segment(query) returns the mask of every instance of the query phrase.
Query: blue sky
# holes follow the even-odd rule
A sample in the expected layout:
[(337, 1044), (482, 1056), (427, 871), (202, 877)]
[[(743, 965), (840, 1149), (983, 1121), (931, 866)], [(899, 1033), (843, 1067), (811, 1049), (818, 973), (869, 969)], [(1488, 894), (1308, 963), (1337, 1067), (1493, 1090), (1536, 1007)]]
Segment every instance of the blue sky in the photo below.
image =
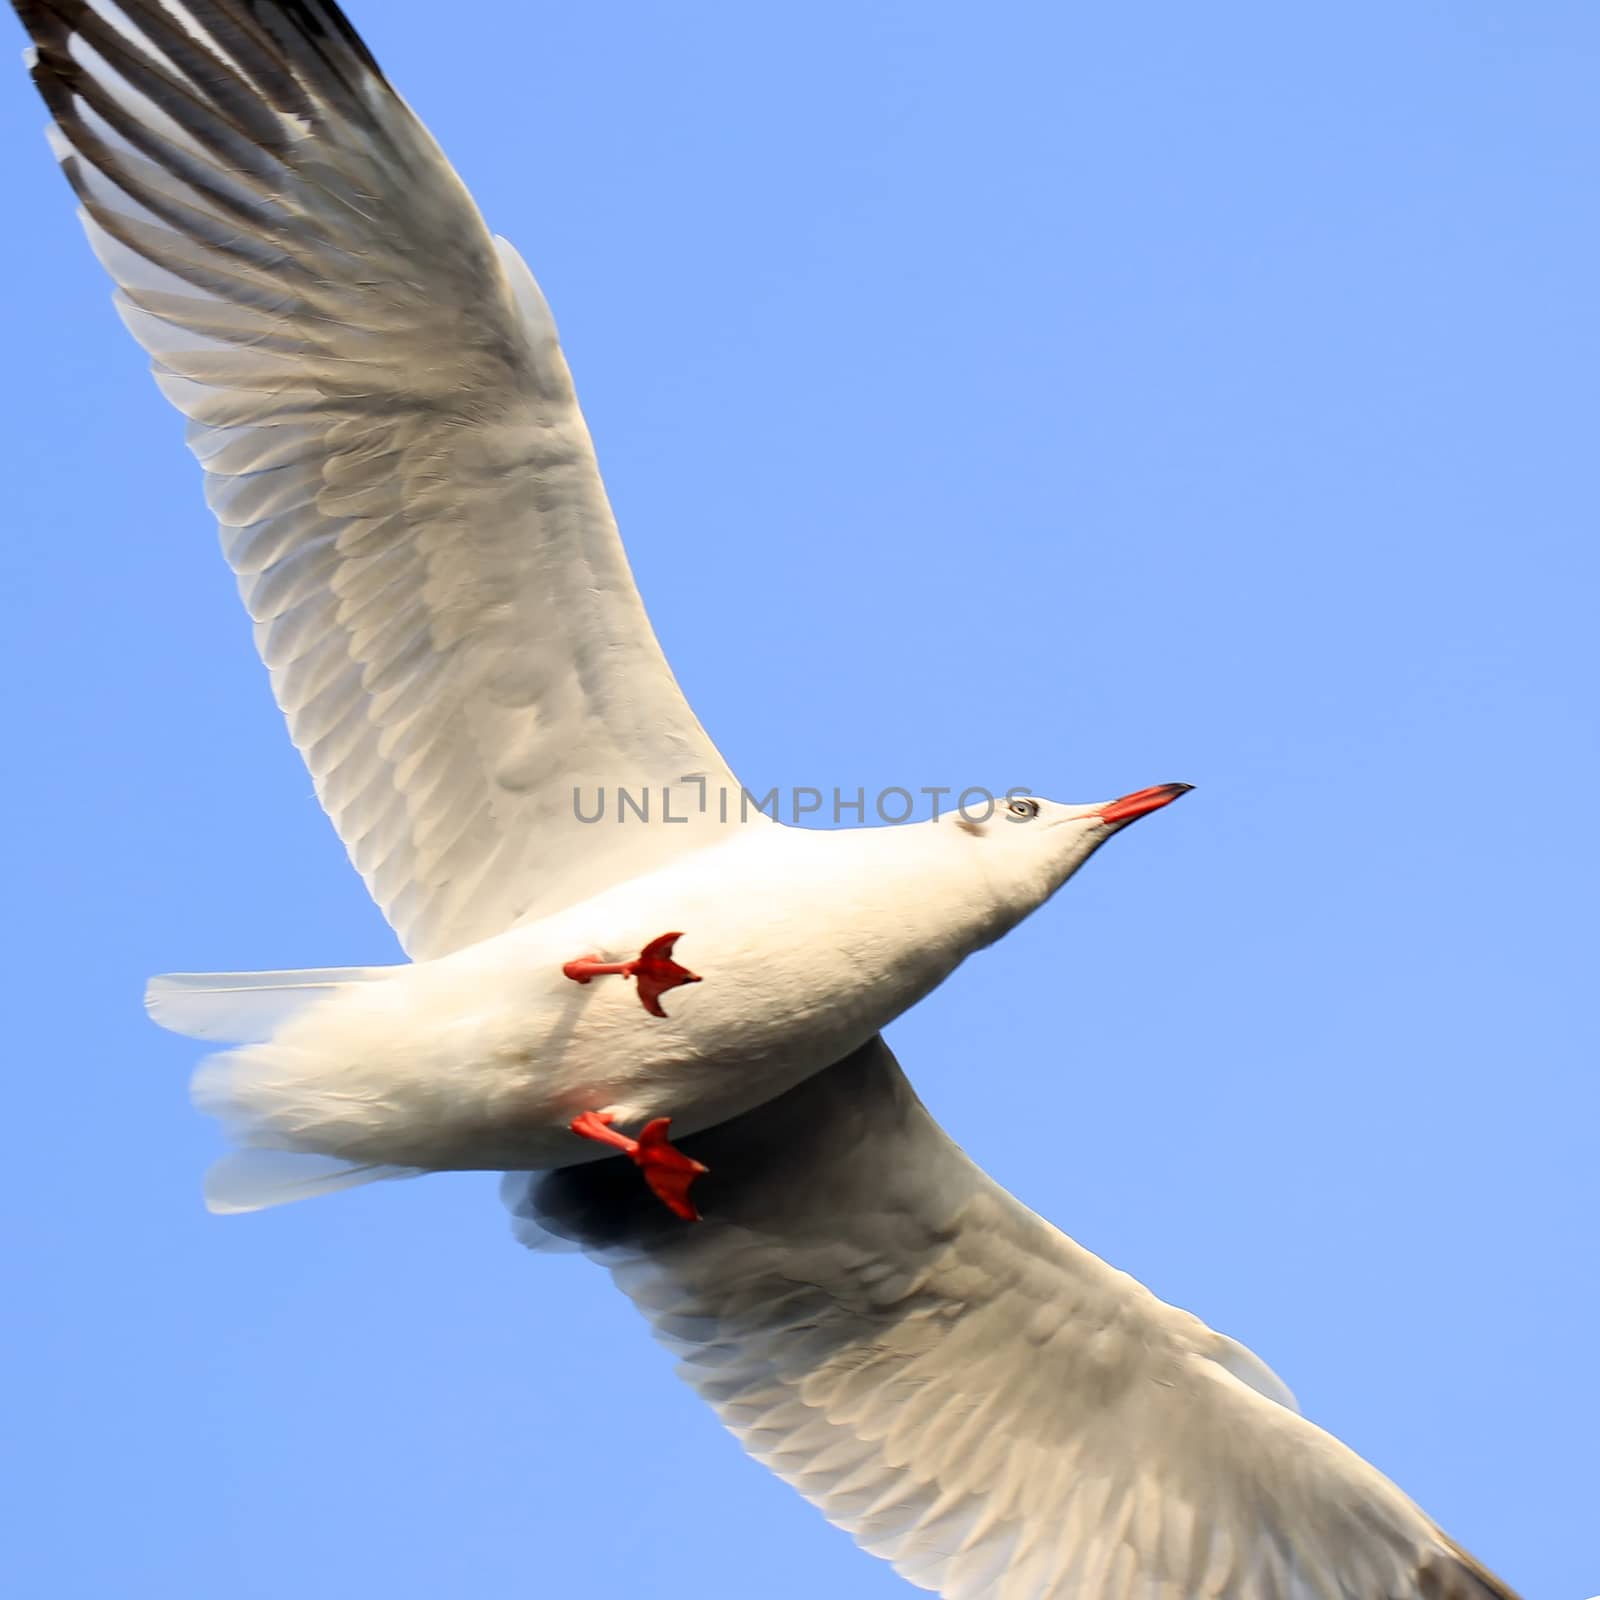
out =
[[(1079, 1240), (1261, 1353), (1320, 1421), (1369, 1457), (1530, 1600), (1600, 1593), (1597, 1334), (1595, 434), (1600, 364), (1600, 12), (1580, 3), (1151, 7), (917, 4), (477, 6), (465, 31), (419, 0), (366, 0), (354, 18), (553, 302), (647, 605), (702, 720), (751, 785), (1018, 784), (1081, 802), (1176, 778), (1198, 792), (1118, 839), (1051, 905), (898, 1024), (891, 1037), (922, 1094), (974, 1157)], [(146, 1025), (141, 984), (157, 970), (384, 962), (396, 949), (327, 826), (273, 708), (180, 435), (118, 323), (40, 134), (43, 114), (19, 66), (0, 85), (0, 157), (13, 224), (3, 261), (8, 476), (4, 713), (9, 733), (9, 1306), (12, 1592), (47, 1596), (412, 1597), (501, 1593), (882, 1598), (910, 1591), (736, 1449), (598, 1271), (516, 1248), (487, 1177), (431, 1178), (238, 1220), (205, 1215), (198, 1181), (218, 1139), (186, 1106), (195, 1046)]]

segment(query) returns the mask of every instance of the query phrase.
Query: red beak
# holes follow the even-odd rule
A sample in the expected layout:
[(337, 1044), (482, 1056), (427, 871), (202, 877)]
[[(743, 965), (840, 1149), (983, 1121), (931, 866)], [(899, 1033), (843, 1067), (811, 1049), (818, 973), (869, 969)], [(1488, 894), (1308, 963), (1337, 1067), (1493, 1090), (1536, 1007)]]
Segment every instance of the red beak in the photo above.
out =
[(1169, 783), (1140, 790), (1117, 799), (1101, 809), (1099, 819), (1107, 824), (1120, 824), (1128, 822), (1167, 805), (1192, 789), (1193, 785), (1181, 783)]

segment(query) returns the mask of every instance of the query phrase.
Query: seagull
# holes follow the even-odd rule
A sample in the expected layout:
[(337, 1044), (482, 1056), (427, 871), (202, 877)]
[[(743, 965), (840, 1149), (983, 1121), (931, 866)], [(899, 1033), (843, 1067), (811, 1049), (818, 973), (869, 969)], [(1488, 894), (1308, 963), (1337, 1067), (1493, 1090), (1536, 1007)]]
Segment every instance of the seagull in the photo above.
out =
[(58, 157), (123, 317), (180, 412), (279, 703), (336, 830), (409, 959), (401, 965), (152, 979), (147, 1003), (163, 1026), (233, 1046), (201, 1063), (193, 1092), (237, 1145), (207, 1176), (212, 1209), (235, 1212), (432, 1170), (499, 1170), (517, 1236), (534, 1248), (578, 1247), (607, 1266), (742, 1444), (914, 1584), (950, 1596), (1010, 1600), (1515, 1600), (1380, 1473), (1298, 1413), (1289, 1390), (1257, 1357), (1075, 1245), (971, 1164), (921, 1106), (880, 1030), (1050, 898), (1109, 838), (1188, 791), (1168, 782), (1088, 805), (1017, 793), (917, 825), (817, 831), (779, 825), (742, 789), (678, 690), (635, 590), (547, 304), (521, 257), (498, 236), (344, 16), (329, 0), (15, 0)]

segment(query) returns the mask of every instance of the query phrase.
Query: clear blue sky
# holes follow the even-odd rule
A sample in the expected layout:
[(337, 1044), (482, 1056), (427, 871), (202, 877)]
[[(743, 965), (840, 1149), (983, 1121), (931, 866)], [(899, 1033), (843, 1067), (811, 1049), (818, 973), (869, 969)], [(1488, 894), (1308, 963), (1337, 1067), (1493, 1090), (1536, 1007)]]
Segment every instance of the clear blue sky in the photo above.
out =
[[(1198, 792), (1117, 840), (1062, 897), (901, 1022), (891, 1036), (921, 1092), (976, 1159), (1084, 1243), (1263, 1354), (1318, 1419), (1372, 1459), (1531, 1600), (1600, 1593), (1596, 1005), (1596, 435), (1600, 364), (1600, 14), (1591, 4), (1083, 5), (479, 5), (353, 0), (357, 24), (553, 301), (644, 595), (685, 689), (750, 784), (1017, 783), (1083, 802), (1175, 778)], [(205, 1215), (198, 1180), (218, 1141), (185, 1100), (197, 1046), (148, 1027), (138, 997), (152, 971), (387, 961), (396, 950), (318, 809), (269, 698), (180, 433), (116, 319), (40, 134), (44, 116), (19, 65), (0, 81), (5, 196), (6, 696), (8, 1299), (11, 1593), (61, 1600), (481, 1595), (884, 1597), (911, 1592), (736, 1449), (598, 1271), (516, 1248), (487, 1177), (432, 1178), (238, 1220)]]

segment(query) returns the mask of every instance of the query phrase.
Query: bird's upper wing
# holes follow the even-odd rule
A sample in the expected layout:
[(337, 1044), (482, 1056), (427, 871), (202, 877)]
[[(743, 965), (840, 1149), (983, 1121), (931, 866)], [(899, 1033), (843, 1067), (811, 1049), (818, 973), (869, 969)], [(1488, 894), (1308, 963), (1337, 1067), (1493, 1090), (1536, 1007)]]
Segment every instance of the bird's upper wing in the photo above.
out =
[(507, 1199), (527, 1240), (571, 1239), (602, 1260), (684, 1364), (681, 1370), (748, 1449), (916, 1585), (971, 1600), (1513, 1600), (1511, 1592), (1464, 1554), (1377, 1470), (1293, 1410), (1289, 1393), (1257, 1358), (1093, 1256), (1032, 1213), (970, 1163), (919, 1103), (887, 1048), (877, 1041), (777, 1100), (681, 1144), (711, 1169), (695, 1189), (706, 1220), (685, 1226), (653, 1199), (629, 1164), (607, 1162), (507, 1180)]
[(593, 814), (598, 786), (653, 790), (691, 773), (729, 784), (727, 770), (678, 690), (637, 596), (548, 309), (516, 251), (492, 237), (459, 179), (333, 3), (314, 0), (14, 0), (33, 42), (33, 77), (54, 118), (52, 138), (127, 323), (152, 356), (160, 387), (190, 420), (189, 437), (290, 731), (357, 868), (411, 955), (428, 959), (502, 930), (530, 912), (559, 907), (708, 839), (709, 813), (675, 799), (690, 825), (584, 826), (577, 813)]

